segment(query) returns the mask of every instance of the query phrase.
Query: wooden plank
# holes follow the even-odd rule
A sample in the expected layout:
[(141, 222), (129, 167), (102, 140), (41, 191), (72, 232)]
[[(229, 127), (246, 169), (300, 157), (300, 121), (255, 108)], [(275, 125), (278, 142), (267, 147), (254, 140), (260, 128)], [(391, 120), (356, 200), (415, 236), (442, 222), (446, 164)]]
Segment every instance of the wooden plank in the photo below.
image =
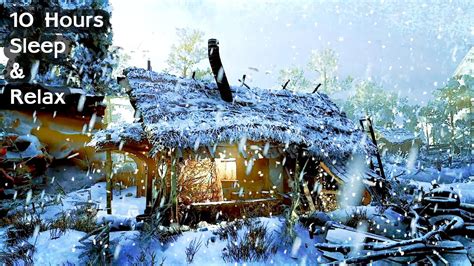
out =
[(333, 172), (324, 162), (320, 162), (320, 167), (329, 175), (335, 179), (338, 184), (343, 184), (344, 182), (344, 180), (340, 178), (337, 174), (333, 173)]
[(262, 203), (272, 201), (278, 201), (281, 199), (271, 198), (263, 198), (259, 199), (251, 199), (235, 200), (216, 202), (207, 202), (195, 203), (191, 203), (191, 206), (206, 206), (225, 205), (233, 205), (237, 204), (237, 205), (241, 204), (254, 203)]
[(307, 182), (304, 182), (303, 186), (303, 190), (306, 198), (308, 202), (310, 210), (313, 212), (316, 211), (316, 208), (314, 203), (310, 192), (308, 187)]

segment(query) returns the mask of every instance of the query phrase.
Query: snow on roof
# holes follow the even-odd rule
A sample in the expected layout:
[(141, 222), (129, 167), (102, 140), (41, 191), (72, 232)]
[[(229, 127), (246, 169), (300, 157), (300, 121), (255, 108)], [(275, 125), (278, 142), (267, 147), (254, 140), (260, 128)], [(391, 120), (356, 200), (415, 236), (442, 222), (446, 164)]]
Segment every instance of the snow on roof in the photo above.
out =
[[(177, 77), (172, 75), (133, 68), (125, 71), (129, 86), (129, 94), (132, 104), (142, 117), (144, 130), (148, 139), (152, 146), (151, 155), (155, 155), (160, 150), (177, 147), (182, 149), (193, 148), (220, 143), (240, 143), (243, 139), (258, 142), (269, 142), (292, 146), (303, 146), (314, 156), (346, 156), (354, 152), (365, 153), (369, 147), (362, 132), (348, 119), (326, 95), (318, 93), (314, 94), (298, 93), (285, 90), (273, 90), (232, 86), (234, 100), (231, 104), (223, 101), (215, 84)], [(102, 135), (96, 135), (93, 139), (98, 139)]]
[[(123, 124), (112, 128), (99, 131), (95, 133), (91, 141), (86, 145), (89, 146), (94, 147), (98, 150), (103, 148), (107, 146), (119, 147), (123, 147), (125, 145), (137, 145), (142, 144), (147, 141), (145, 133), (140, 123), (125, 123)], [(107, 136), (110, 133), (110, 138), (108, 141)]]
[(336, 105), (330, 101), (326, 95), (316, 94), (296, 93), (284, 90), (273, 91), (264, 89), (239, 87), (232, 87), (234, 102), (228, 103), (221, 100), (216, 84), (200, 82), (190, 79), (181, 79), (171, 75), (157, 73), (140, 69), (129, 69), (126, 74), (130, 87), (129, 95), (135, 107), (141, 114), (147, 135), (154, 148), (152, 153), (165, 148), (179, 147), (183, 149), (223, 142), (238, 142), (243, 138), (255, 141), (267, 141), (293, 145), (305, 145), (312, 154), (322, 155), (325, 151), (332, 154), (350, 153), (352, 149), (363, 150), (364, 146), (361, 142), (363, 134), (357, 131), (353, 123), (340, 113)]
[(415, 136), (415, 134), (403, 128), (383, 128), (377, 127), (376, 130), (378, 134), (379, 134), (381, 139), (385, 139), (387, 141), (391, 143), (397, 144), (401, 144), (405, 142), (410, 141), (417, 140), (415, 139), (421, 140), (419, 137)]
[(456, 69), (454, 73), (454, 76), (470, 75), (474, 75), (474, 47), (471, 47), (470, 49)]

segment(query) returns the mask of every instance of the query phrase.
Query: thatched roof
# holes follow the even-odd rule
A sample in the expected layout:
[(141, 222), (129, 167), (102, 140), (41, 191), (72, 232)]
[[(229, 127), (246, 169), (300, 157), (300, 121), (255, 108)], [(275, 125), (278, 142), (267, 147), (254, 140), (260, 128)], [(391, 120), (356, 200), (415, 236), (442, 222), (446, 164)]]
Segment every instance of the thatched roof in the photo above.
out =
[[(99, 131), (95, 133), (91, 141), (86, 145), (94, 147), (99, 150), (109, 147), (116, 147), (122, 149), (125, 145), (132, 146), (139, 146), (144, 144), (147, 140), (145, 132), (143, 130), (141, 123), (125, 123), (123, 124), (112, 128)], [(110, 139), (107, 139), (107, 135), (110, 135)]]
[[(140, 114), (144, 131), (149, 142), (152, 146), (151, 155), (168, 148), (192, 149), (201, 146), (211, 146), (217, 143), (240, 143), (244, 140), (275, 143), (286, 146), (303, 147), (314, 156), (323, 157), (345, 156), (354, 152), (365, 153), (370, 146), (365, 140), (365, 136), (338, 108), (326, 95), (318, 93), (313, 94), (292, 92), (287, 90), (273, 90), (232, 86), (234, 100), (231, 104), (223, 101), (215, 84), (189, 79), (178, 78), (176, 76), (133, 68), (125, 71), (129, 87), (129, 95), (133, 106)], [(96, 135), (95, 144), (102, 143), (101, 135)]]

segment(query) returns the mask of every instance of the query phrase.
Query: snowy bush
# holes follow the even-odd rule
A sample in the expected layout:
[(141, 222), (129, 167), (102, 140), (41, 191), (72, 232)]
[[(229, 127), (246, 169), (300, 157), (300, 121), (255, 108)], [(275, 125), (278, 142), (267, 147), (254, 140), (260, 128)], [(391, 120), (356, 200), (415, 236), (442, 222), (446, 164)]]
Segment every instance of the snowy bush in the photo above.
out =
[(43, 221), (39, 215), (35, 214), (31, 214), (21, 213), (12, 221), (12, 226), (8, 229), (7, 234), (7, 238), (8, 238), (7, 242), (10, 246), (14, 246), (25, 241), (35, 233), (35, 231), (43, 231), (47, 230), (47, 224)]
[(109, 224), (104, 226), (96, 229), (85, 236), (78, 241), (83, 245), (78, 247), (80, 249), (84, 251), (81, 254), (84, 261), (87, 262), (87, 265), (109, 265), (112, 257), (111, 251), (117, 243), (110, 241), (110, 228)]
[(273, 234), (268, 232), (267, 226), (254, 220), (252, 220), (242, 229), (244, 230), (243, 235), (234, 239), (228, 239), (227, 245), (223, 250), (222, 257), (225, 262), (247, 262), (266, 261), (271, 255), (276, 253), (277, 248)]
[(199, 239), (195, 238), (193, 239), (185, 250), (186, 258), (187, 263), (192, 263), (194, 259), (194, 257), (199, 250), (202, 244), (202, 241), (200, 236)]
[[(33, 254), (35, 247), (27, 242), (23, 242), (21, 245), (10, 247), (4, 250), (0, 250), (0, 263), (5, 263), (1, 265), (33, 265)], [(24, 262), (22, 263), (19, 262)]]
[(223, 226), (221, 226), (216, 230), (215, 234), (217, 234), (220, 240), (227, 240), (229, 239), (234, 241), (236, 240), (238, 236), (238, 231), (243, 228), (243, 223), (240, 219), (235, 221), (227, 224)]
[(151, 250), (150, 248), (146, 248), (145, 250), (141, 250), (141, 252), (136, 256), (131, 255), (129, 254), (127, 255), (129, 264), (128, 265), (138, 266), (145, 265), (164, 265), (164, 263), (166, 259), (166, 257), (162, 257), (160, 263), (158, 264), (156, 252)]
[(161, 224), (161, 220), (157, 219), (152, 219), (149, 221), (145, 221), (139, 230), (140, 230), (139, 241), (143, 243), (149, 242), (153, 240), (157, 240), (163, 244), (165, 244), (173, 241), (182, 234), (181, 228), (173, 226), (166, 227)]

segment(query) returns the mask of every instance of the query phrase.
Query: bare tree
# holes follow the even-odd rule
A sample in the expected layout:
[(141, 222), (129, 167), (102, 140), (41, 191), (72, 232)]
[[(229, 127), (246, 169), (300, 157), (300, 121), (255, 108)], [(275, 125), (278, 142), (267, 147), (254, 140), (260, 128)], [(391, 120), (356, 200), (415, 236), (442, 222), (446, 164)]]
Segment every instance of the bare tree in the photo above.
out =
[(209, 69), (199, 69), (197, 65), (203, 60), (207, 58), (207, 50), (206, 46), (207, 42), (204, 42), (204, 32), (196, 29), (184, 28), (178, 28), (176, 31), (179, 43), (172, 45), (170, 53), (167, 60), (167, 72), (184, 77), (191, 76), (192, 72), (196, 72), (195, 78), (201, 78), (211, 74)]
[(319, 74), (320, 78), (319, 83), (323, 84), (322, 90), (326, 92), (331, 91), (331, 84), (334, 84), (336, 80), (336, 75), (338, 67), (338, 57), (335, 51), (329, 48), (322, 50), (316, 50), (312, 51), (312, 53), (309, 64), (309, 68), (315, 71)]

